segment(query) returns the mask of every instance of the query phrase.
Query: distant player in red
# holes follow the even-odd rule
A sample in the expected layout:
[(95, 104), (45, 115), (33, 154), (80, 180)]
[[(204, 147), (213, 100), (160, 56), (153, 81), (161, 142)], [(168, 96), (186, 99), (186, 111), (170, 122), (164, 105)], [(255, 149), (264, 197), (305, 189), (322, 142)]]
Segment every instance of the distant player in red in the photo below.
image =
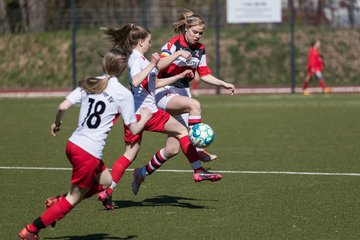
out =
[(325, 83), (323, 75), (323, 60), (319, 51), (321, 45), (320, 40), (316, 40), (312, 42), (311, 47), (309, 50), (308, 58), (307, 63), (307, 73), (303, 86), (303, 94), (306, 95), (310, 95), (310, 93), (307, 89), (310, 81), (312, 77), (315, 77), (318, 81), (323, 93), (328, 93), (330, 92), (330, 88), (328, 88), (325, 84)]
[(133, 98), (131, 92), (120, 83), (119, 84), (118, 78), (126, 68), (127, 62), (127, 56), (124, 50), (118, 49), (113, 49), (105, 53), (103, 61), (104, 76), (88, 78), (79, 82), (79, 86), (67, 96), (65, 100), (58, 106), (58, 110), (54, 122), (51, 126), (51, 132), (54, 137), (60, 129), (62, 119), (66, 111), (75, 104), (81, 103), (78, 126), (69, 139), (66, 148), (66, 154), (72, 166), (71, 186), (70, 190), (66, 195), (48, 198), (45, 203), (47, 208), (45, 212), (32, 223), (28, 225), (19, 232), (19, 238), (26, 240), (39, 240), (38, 232), (49, 225), (53, 225), (67, 214), (83, 199), (88, 198), (98, 192), (102, 191), (110, 186), (112, 179), (111, 175), (105, 164), (102, 160), (102, 152), (109, 132), (119, 116), (121, 114), (125, 124), (133, 134), (139, 133), (143, 128), (146, 122), (151, 118), (151, 111), (147, 109), (141, 109), (141, 120), (137, 121), (135, 114)]

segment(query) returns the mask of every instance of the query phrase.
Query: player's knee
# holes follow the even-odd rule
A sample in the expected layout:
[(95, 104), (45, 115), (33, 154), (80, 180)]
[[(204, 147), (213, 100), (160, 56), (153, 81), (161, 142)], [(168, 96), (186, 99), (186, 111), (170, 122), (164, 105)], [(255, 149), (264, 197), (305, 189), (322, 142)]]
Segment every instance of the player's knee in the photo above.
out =
[(179, 152), (179, 146), (175, 145), (177, 146), (173, 145), (167, 145), (165, 149), (165, 154), (167, 158), (173, 157), (174, 156), (178, 154)]
[(192, 111), (195, 111), (200, 113), (201, 111), (201, 106), (199, 101), (195, 99), (192, 99), (191, 103), (191, 107), (190, 105)]
[(106, 179), (106, 180), (102, 185), (103, 188), (106, 189), (110, 187), (112, 182), (112, 179)]

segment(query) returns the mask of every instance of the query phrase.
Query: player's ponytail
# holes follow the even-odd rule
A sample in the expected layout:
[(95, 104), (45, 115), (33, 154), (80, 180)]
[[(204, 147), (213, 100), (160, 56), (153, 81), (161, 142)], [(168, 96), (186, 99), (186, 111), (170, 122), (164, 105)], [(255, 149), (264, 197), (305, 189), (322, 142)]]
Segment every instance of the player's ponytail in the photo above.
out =
[(104, 73), (110, 76), (114, 76), (119, 77), (124, 71), (126, 69), (128, 57), (126, 52), (123, 48), (116, 47), (105, 53), (102, 64), (103, 66)]
[(193, 12), (187, 9), (184, 9), (184, 10), (176, 22), (173, 23), (173, 30), (174, 34), (185, 34), (187, 28), (199, 25), (205, 25), (205, 22), (203, 18), (200, 14), (193, 13)]
[(104, 34), (105, 39), (109, 40), (113, 47), (119, 47), (123, 49), (128, 53), (126, 54), (131, 54), (131, 53), (133, 49), (137, 44), (140, 40), (146, 39), (151, 32), (147, 29), (141, 26), (136, 25), (132, 23), (130, 23), (123, 25), (120, 29), (118, 28), (107, 28), (105, 27), (101, 28), (101, 29)]
[(105, 78), (90, 77), (86, 79), (79, 81), (78, 86), (84, 89), (87, 93), (92, 94), (100, 94), (106, 89), (109, 79), (114, 76), (118, 77), (123, 73), (126, 68), (127, 64), (127, 60), (128, 58), (126, 53), (124, 49), (118, 48), (114, 48), (104, 54), (102, 63), (104, 72), (105, 74)]
[(98, 94), (100, 93), (106, 88), (108, 80), (98, 78), (94, 77), (89, 77), (89, 78), (81, 80), (78, 82), (78, 86), (82, 88), (84, 90), (89, 94)]

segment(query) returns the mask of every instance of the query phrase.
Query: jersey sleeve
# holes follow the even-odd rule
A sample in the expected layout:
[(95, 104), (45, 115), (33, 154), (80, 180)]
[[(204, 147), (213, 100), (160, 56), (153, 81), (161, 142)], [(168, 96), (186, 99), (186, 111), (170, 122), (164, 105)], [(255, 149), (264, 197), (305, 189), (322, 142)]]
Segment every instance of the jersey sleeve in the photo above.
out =
[(143, 61), (144, 60), (138, 57), (134, 58), (133, 58), (131, 62), (129, 62), (130, 76), (131, 77), (132, 77), (139, 73), (143, 70), (142, 68), (142, 64), (141, 64)]
[(67, 97), (66, 95), (66, 99), (70, 101), (72, 104), (76, 104), (81, 103), (82, 97), (82, 89), (79, 87), (78, 87), (72, 91)]
[(212, 72), (210, 68), (208, 66), (206, 58), (205, 49), (203, 49), (203, 54), (201, 56), (197, 71), (198, 71), (200, 77), (201, 77), (211, 74)]
[(176, 52), (176, 46), (170, 41), (166, 43), (161, 49), (160, 57), (162, 58), (167, 57), (171, 55), (175, 52)]
[(133, 96), (132, 94), (127, 88), (123, 87), (122, 89), (121, 87), (122, 97), (120, 102), (119, 111), (123, 119), (125, 125), (128, 125), (132, 123), (137, 122), (137, 119), (135, 113), (135, 106)]

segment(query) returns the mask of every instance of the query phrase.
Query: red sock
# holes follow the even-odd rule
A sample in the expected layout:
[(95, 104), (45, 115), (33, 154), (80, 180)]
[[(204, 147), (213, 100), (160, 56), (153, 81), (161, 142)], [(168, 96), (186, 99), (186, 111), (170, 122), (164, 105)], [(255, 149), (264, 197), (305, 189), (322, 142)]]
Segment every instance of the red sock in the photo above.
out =
[(97, 183), (96, 183), (92, 185), (89, 190), (84, 197), (84, 199), (89, 198), (95, 194), (104, 190), (103, 186)]
[(179, 139), (181, 150), (182, 148), (182, 151), (189, 161), (194, 171), (202, 171), (203, 169), (200, 162), (198, 158), (196, 149), (191, 143), (188, 135), (185, 136)]
[(319, 80), (319, 84), (322, 89), (326, 88), (326, 86), (324, 80)]
[[(115, 183), (118, 183), (122, 177), (125, 171), (131, 163), (132, 162), (123, 155), (121, 157), (117, 159), (113, 166), (111, 171), (112, 179)], [(107, 193), (110, 195), (112, 195), (112, 190), (109, 186), (109, 188), (107, 188)]]
[(198, 81), (194, 80), (192, 82), (192, 86), (191, 87), (193, 90), (197, 90), (198, 88)]
[(308, 88), (309, 82), (310, 81), (304, 81), (303, 86), (303, 88), (304, 90)]
[(189, 125), (194, 125), (202, 122), (201, 116), (189, 116), (188, 121)]
[(147, 164), (146, 166), (146, 170), (149, 175), (151, 175), (156, 169), (160, 168), (162, 164), (166, 162), (167, 159), (165, 155), (164, 154), (164, 149), (161, 149), (155, 154)]
[[(66, 198), (62, 198), (61, 200), (50, 207), (37, 219), (31, 224), (27, 226), (29, 231), (36, 233), (39, 232), (40, 228), (44, 228), (57, 221), (61, 219), (68, 213), (72, 210), (73, 206), (68, 202)], [(41, 227), (36, 227), (36, 226), (40, 226)]]

